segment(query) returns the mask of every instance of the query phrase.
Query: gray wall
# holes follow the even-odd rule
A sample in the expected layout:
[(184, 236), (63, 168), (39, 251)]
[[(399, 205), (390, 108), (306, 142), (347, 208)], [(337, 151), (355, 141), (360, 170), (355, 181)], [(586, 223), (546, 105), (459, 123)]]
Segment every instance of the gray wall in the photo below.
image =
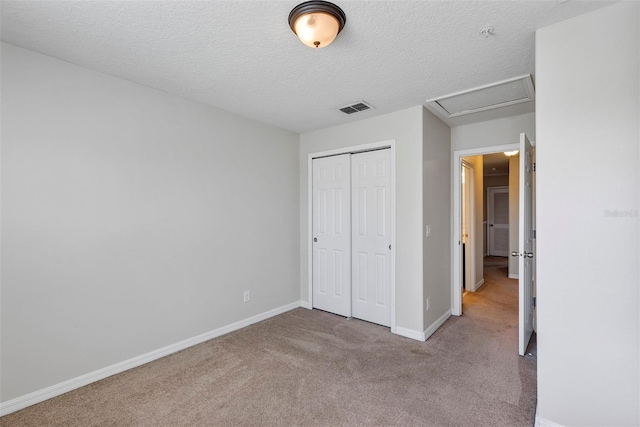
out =
[(531, 141), (535, 141), (536, 137), (535, 120), (535, 112), (521, 115), (477, 123), (453, 127), (451, 130), (451, 148), (452, 152), (462, 150), (519, 143), (519, 137), (520, 133), (525, 132)]
[[(449, 127), (427, 110), (423, 108), (423, 199), (423, 223), (421, 227), (423, 243), (423, 280), (424, 284), (423, 305), (425, 312), (423, 330), (425, 330), (451, 309), (451, 204), (451, 154), (450, 150), (451, 132)], [(431, 237), (425, 237), (425, 228), (427, 224), (431, 225)], [(430, 309), (426, 311), (426, 298), (430, 298)]]
[[(1, 399), (6, 401), (220, 327), (299, 300), (298, 179), (298, 135), (187, 100), (2, 43), (2, 202)], [(242, 303), (243, 290), (251, 289), (251, 302)]]
[(639, 233), (640, 79), (640, 3), (621, 2), (537, 31), (536, 36), (537, 124), (537, 175), (538, 415), (542, 419), (563, 425), (622, 426), (640, 425), (640, 374)]

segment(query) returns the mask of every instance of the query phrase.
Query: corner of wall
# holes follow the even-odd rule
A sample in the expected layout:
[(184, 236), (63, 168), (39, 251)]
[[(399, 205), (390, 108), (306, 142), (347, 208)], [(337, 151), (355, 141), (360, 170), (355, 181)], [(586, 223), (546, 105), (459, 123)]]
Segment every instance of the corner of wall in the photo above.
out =
[[(423, 202), (423, 213), (421, 234), (423, 242), (423, 327), (427, 338), (451, 315), (451, 275), (450, 262), (451, 252), (450, 248), (451, 238), (451, 128), (425, 108), (423, 108), (423, 186), (422, 190)], [(427, 225), (431, 235), (427, 236)]]

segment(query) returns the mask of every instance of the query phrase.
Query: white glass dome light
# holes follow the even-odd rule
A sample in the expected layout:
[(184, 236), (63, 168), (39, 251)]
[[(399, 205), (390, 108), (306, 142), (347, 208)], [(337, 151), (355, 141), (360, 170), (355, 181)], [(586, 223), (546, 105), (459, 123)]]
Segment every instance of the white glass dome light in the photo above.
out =
[(323, 1), (307, 1), (296, 6), (291, 12), (289, 16), (289, 24), (292, 30), (305, 45), (314, 48), (320, 48), (325, 47), (332, 43), (343, 28), (346, 21), (346, 17), (343, 11), (337, 6), (329, 2)]

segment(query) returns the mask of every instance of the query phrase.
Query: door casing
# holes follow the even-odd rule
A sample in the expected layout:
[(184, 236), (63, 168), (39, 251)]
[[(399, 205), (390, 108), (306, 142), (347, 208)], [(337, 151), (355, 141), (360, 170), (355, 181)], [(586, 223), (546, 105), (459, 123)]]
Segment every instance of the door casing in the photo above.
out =
[(466, 287), (467, 291), (475, 292), (477, 283), (476, 280), (476, 236), (476, 208), (475, 169), (473, 164), (463, 159), (462, 162), (462, 169), (467, 168), (468, 174), (468, 182), (464, 183), (467, 195), (468, 206), (466, 210), (468, 215), (466, 223), (467, 233), (465, 249), (467, 250), (465, 266), (467, 270), (462, 273), (467, 278)]
[(395, 140), (385, 140), (383, 141), (365, 144), (312, 153), (308, 153), (308, 163), (307, 167), (308, 173), (307, 227), (308, 271), (307, 269), (308, 292), (308, 304), (302, 306), (312, 310), (313, 305), (313, 268), (312, 243), (313, 235), (312, 224), (313, 178), (312, 174), (313, 168), (313, 159), (323, 157), (345, 154), (351, 154), (388, 148), (390, 149), (391, 161), (391, 239), (392, 243), (390, 267), (391, 269), (391, 321), (390, 329), (392, 333), (396, 333), (396, 294), (395, 290), (396, 248), (396, 183)]

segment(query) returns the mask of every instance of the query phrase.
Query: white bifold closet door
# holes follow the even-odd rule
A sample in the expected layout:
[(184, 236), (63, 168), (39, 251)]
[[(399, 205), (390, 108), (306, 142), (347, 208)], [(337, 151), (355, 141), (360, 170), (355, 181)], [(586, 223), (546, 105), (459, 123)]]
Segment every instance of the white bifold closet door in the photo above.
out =
[(390, 267), (391, 253), (391, 216), (390, 193), (391, 184), (390, 165), (390, 149), (353, 154), (351, 160), (352, 211), (352, 316), (361, 319), (390, 327), (391, 313), (391, 271)]
[(313, 171), (312, 228), (313, 232), (312, 269), (313, 307), (351, 318), (351, 196), (350, 173), (350, 154), (313, 159)]
[(348, 317), (354, 317), (387, 326), (391, 324), (391, 200), (390, 149), (313, 159), (312, 218), (313, 241), (312, 254), (313, 307)]

